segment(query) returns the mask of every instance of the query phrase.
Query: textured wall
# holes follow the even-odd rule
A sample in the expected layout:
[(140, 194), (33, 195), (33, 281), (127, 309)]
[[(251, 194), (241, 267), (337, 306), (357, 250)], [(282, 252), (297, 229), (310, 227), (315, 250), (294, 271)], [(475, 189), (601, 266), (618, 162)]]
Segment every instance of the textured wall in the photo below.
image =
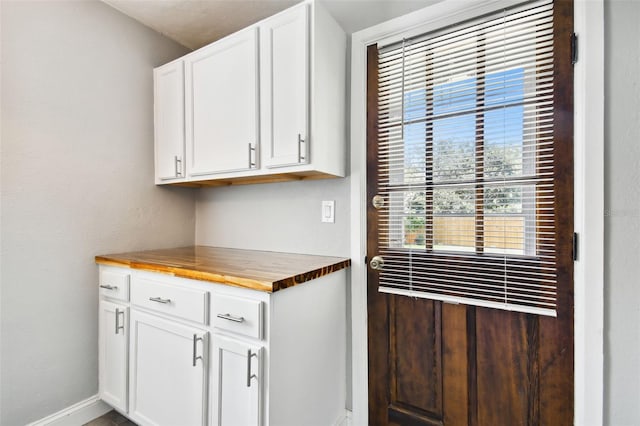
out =
[(0, 425), (6, 426), (25, 425), (98, 393), (97, 326), (98, 313), (97, 270), (92, 257), (99, 253), (190, 244), (194, 242), (194, 194), (191, 190), (158, 188), (153, 185), (153, 163), (152, 68), (185, 53), (185, 49), (146, 28), (96, 0), (74, 1), (1, 1), (2, 84), (1, 223), (1, 409)]
[(640, 76), (640, 2), (636, 0), (605, 0), (605, 254), (605, 423), (613, 426), (640, 425)]

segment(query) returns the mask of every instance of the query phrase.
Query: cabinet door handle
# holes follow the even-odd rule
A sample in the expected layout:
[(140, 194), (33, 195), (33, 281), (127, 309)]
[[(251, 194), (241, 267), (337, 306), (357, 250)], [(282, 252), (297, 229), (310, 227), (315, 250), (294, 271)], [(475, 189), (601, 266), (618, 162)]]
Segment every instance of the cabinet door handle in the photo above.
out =
[(126, 312), (119, 310), (121, 309), (117, 308), (115, 310), (115, 334), (119, 334), (119, 330), (123, 330), (124, 332), (124, 320), (122, 325), (119, 324), (119, 318), (120, 314), (123, 314), (123, 319), (124, 317), (124, 313)]
[(155, 302), (165, 304), (167, 304), (171, 302), (171, 299), (164, 299), (160, 297), (150, 297), (149, 300)]
[(99, 285), (99, 287), (104, 289), (111, 290), (117, 290), (118, 288), (117, 286), (113, 286), (105, 284), (106, 285)]
[(298, 135), (298, 156), (299, 162), (301, 162), (305, 161), (306, 153), (302, 148), (302, 144), (306, 143), (306, 142), (303, 138), (302, 140), (302, 136), (299, 132)]
[(234, 322), (239, 323), (241, 323), (245, 321), (244, 317), (237, 317), (232, 315), (228, 313), (224, 314), (218, 314), (216, 315), (217, 317), (218, 318)]
[(181, 157), (177, 156), (174, 157), (175, 161), (175, 173), (176, 177), (181, 177), (182, 175), (182, 161)]
[(247, 379), (246, 383), (247, 387), (251, 387), (251, 379), (254, 378), (258, 379), (257, 375), (251, 373), (251, 359), (254, 355), (257, 359), (257, 354), (253, 353), (252, 353), (251, 349), (248, 349), (247, 354)]
[(197, 334), (193, 334), (193, 343), (192, 362), (192, 366), (196, 368), (196, 363), (198, 359), (203, 360), (202, 356), (197, 356), (197, 342), (199, 341), (203, 341), (203, 338), (197, 336)]
[(249, 167), (250, 168), (254, 168), (256, 167), (256, 163), (253, 158), (255, 153), (255, 148), (251, 145), (253, 144), (249, 143), (248, 146)]

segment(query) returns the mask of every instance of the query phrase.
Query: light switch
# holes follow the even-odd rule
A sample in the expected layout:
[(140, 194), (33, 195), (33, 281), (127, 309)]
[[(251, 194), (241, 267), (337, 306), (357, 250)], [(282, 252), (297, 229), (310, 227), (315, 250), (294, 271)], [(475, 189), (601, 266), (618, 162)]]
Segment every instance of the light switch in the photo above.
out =
[(321, 221), (327, 223), (335, 223), (335, 201), (322, 201), (322, 217)]

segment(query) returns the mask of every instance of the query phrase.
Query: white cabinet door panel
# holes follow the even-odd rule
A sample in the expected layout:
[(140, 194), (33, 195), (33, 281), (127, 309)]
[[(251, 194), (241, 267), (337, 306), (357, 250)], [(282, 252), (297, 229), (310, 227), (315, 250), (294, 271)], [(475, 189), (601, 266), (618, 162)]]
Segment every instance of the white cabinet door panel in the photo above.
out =
[(100, 300), (99, 307), (99, 390), (101, 399), (125, 413), (128, 408), (127, 402), (128, 330), (128, 308), (117, 304)]
[(309, 75), (309, 6), (305, 4), (293, 8), (261, 24), (262, 68), (261, 91), (263, 98), (263, 126), (267, 149), (266, 167), (276, 167), (297, 164), (305, 164), (309, 162)]
[(186, 86), (187, 146), (189, 162), (189, 176), (196, 176), (255, 168), (257, 157), (252, 149), (257, 149), (259, 141), (258, 114), (258, 32), (256, 27), (238, 33), (200, 50), (186, 58)]
[(206, 424), (207, 402), (207, 364), (208, 332), (140, 312), (134, 309), (131, 314), (130, 416), (135, 422), (147, 425), (162, 425), (201, 426)]
[(261, 424), (262, 395), (263, 380), (262, 357), (262, 347), (250, 345), (241, 341), (214, 334), (213, 343), (213, 382), (217, 386), (212, 391), (212, 426), (233, 426), (237, 425), (250, 426), (257, 426)]
[(154, 111), (155, 133), (155, 173), (157, 182), (174, 179), (180, 179), (184, 177), (184, 166), (183, 162), (185, 145), (184, 132), (184, 74), (183, 61), (179, 60), (165, 65), (154, 70)]

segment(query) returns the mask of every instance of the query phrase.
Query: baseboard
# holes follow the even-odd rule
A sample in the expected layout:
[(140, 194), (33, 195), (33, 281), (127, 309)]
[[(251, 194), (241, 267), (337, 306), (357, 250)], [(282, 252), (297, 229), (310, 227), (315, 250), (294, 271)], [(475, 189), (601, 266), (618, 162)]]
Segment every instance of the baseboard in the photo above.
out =
[(345, 409), (345, 411), (343, 415), (334, 423), (334, 426), (351, 426), (352, 424), (352, 412), (351, 410)]
[(79, 402), (44, 418), (29, 424), (26, 426), (77, 426), (85, 424), (92, 420), (101, 416), (113, 409), (101, 400), (97, 394), (87, 399)]

